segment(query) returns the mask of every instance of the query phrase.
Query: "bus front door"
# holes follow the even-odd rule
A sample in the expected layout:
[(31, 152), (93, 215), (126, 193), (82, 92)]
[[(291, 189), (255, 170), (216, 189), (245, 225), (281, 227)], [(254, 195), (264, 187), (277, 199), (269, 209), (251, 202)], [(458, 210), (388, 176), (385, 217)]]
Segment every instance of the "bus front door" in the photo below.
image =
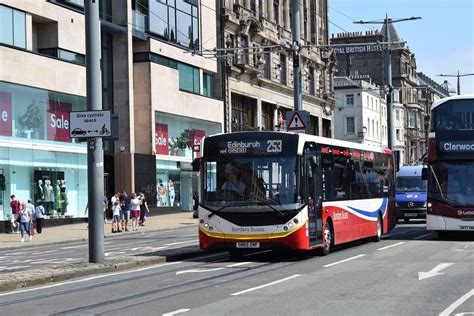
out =
[(308, 207), (308, 214), (309, 218), (308, 223), (309, 227), (309, 238), (310, 248), (322, 244), (322, 195), (321, 170), (318, 156), (314, 154), (307, 156), (307, 161), (306, 166), (307, 170), (307, 179)]

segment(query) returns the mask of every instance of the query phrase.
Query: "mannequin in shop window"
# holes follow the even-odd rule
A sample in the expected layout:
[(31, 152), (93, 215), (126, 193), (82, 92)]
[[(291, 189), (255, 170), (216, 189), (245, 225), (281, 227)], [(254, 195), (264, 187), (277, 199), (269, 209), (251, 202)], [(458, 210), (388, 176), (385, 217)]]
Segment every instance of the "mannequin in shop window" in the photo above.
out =
[(167, 205), (166, 198), (166, 189), (164, 186), (162, 181), (160, 179), (160, 182), (157, 189), (157, 194), (158, 198), (159, 206), (165, 206)]
[(60, 192), (61, 202), (61, 212), (63, 216), (67, 211), (68, 200), (67, 196), (68, 190), (66, 184), (66, 180), (61, 180), (61, 184), (60, 188), (61, 194)]
[(35, 187), (35, 191), (34, 189), (35, 195), (35, 201), (43, 201), (44, 199), (43, 181), (42, 180), (38, 180), (37, 185)]
[(172, 180), (170, 179), (168, 183), (168, 195), (169, 193), (170, 206), (174, 206), (175, 197), (175, 193), (174, 184)]
[(61, 211), (61, 195), (60, 180), (57, 180), (55, 185), (54, 188), (54, 208), (57, 212), (59, 216), (60, 213)]
[(54, 196), (53, 187), (51, 184), (50, 180), (45, 180), (45, 184), (43, 190), (44, 194), (44, 198), (46, 213), (47, 215), (51, 215), (51, 211), (53, 207)]

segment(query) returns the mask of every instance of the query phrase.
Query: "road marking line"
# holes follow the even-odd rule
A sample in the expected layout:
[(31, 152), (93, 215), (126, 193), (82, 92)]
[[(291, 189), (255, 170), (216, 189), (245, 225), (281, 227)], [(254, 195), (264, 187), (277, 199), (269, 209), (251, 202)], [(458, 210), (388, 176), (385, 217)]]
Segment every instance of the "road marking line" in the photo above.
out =
[(21, 293), (23, 293), (51, 288), (52, 288), (64, 285), (79, 283), (93, 280), (117, 275), (134, 273), (148, 270), (165, 266), (179, 264), (183, 262), (170, 262), (168, 263), (164, 263), (133, 270), (129, 270), (112, 273), (103, 274), (101, 275), (97, 275), (83, 279), (64, 282), (44, 286), (35, 288), (31, 288), (4, 293), (0, 293), (0, 297), (4, 296), (15, 295)]
[(32, 251), (31, 255), (39, 255), (48, 253), (57, 252), (60, 250), (49, 250), (49, 251), (33, 252)]
[(424, 237), (426, 237), (432, 235), (432, 233), (428, 233), (430, 234), (426, 234), (418, 237), (412, 238), (414, 239), (417, 240), (415, 239), (420, 239)]
[(191, 309), (181, 309), (171, 312), (163, 314), (161, 315), (164, 316), (170, 316), (186, 312), (190, 310)]
[(243, 265), (250, 264), (254, 262), (239, 262), (241, 263), (237, 263), (226, 266), (226, 267), (230, 268)]
[(280, 283), (284, 282), (291, 279), (301, 276), (301, 274), (297, 274), (275, 281), (262, 285), (252, 288), (237, 292), (230, 295), (235, 296), (249, 292), (263, 288)]
[(187, 241), (177, 242), (166, 244), (165, 245), (165, 246), (169, 246), (181, 244), (188, 243), (197, 243), (198, 241), (196, 238), (195, 240), (191, 240)]
[(449, 316), (451, 313), (452, 312), (463, 303), (472, 296), (474, 296), (474, 289), (471, 289), (471, 290), (453, 303), (449, 306), (444, 311), (439, 314), (439, 316)]
[(207, 268), (209, 269), (204, 268), (188, 270), (184, 270), (176, 272), (176, 275), (187, 273), (196, 273), (211, 272), (221, 270), (225, 268), (221, 267), (219, 268)]
[(72, 246), (59, 248), (65, 250), (69, 249), (73, 249), (78, 248), (86, 247), (89, 245), (80, 245), (76, 246)]
[(376, 249), (378, 250), (383, 250), (393, 247), (406, 243), (404, 242), (400, 242), (398, 243), (394, 244), (384, 247)]
[(340, 261), (325, 265), (322, 267), (328, 267), (336, 265), (342, 263), (352, 260), (365, 256), (365, 254), (361, 254), (359, 255), (345, 259)]

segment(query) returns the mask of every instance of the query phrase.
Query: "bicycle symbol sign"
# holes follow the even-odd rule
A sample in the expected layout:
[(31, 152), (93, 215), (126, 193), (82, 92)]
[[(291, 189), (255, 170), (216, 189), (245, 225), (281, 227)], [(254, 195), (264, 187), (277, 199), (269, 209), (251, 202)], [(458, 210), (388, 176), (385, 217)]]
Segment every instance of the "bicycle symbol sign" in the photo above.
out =
[(111, 118), (110, 111), (82, 111), (80, 112), (70, 112), (70, 137), (74, 138), (83, 137), (81, 138), (94, 137), (112, 137), (111, 126)]

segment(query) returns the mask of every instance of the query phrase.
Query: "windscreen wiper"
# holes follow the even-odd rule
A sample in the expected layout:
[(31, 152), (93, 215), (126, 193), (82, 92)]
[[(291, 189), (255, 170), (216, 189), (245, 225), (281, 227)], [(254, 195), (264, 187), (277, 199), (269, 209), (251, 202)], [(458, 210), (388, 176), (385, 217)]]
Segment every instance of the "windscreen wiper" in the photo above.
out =
[(281, 205), (278, 203), (273, 203), (270, 201), (262, 201), (256, 204), (258, 205), (262, 205), (267, 206), (277, 213), (281, 216), (284, 217), (285, 215), (284, 213), (274, 207), (274, 205)]

